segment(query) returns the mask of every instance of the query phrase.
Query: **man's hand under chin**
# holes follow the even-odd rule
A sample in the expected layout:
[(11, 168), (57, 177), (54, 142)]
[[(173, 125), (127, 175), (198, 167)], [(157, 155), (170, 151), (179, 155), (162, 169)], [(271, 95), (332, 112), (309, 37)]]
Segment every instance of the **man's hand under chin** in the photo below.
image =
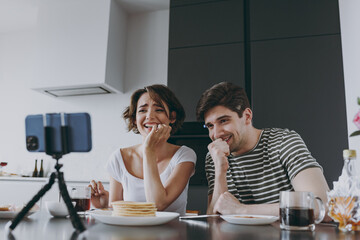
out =
[(208, 149), (212, 158), (214, 162), (215, 167), (215, 171), (219, 171), (223, 172), (224, 171), (226, 172), (229, 166), (227, 158), (228, 155), (229, 157), (230, 151), (229, 146), (226, 142), (219, 138), (214, 141), (208, 145)]
[(246, 214), (244, 204), (241, 204), (238, 199), (235, 198), (232, 194), (228, 192), (225, 192), (221, 194), (216, 203), (213, 209), (214, 214), (215, 213), (219, 213), (223, 215), (236, 214)]

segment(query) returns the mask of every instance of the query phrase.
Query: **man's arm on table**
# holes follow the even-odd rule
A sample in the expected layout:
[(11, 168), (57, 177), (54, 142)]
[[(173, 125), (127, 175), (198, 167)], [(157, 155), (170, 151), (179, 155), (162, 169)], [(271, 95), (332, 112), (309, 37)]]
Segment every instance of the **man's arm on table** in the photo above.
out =
[(231, 193), (227, 192), (225, 192), (219, 196), (217, 203), (216, 201), (212, 214), (213, 213), (219, 213), (224, 215), (233, 214), (252, 214), (269, 215), (278, 216), (279, 214), (279, 205), (278, 203), (268, 204), (244, 204), (240, 203), (238, 199), (234, 197)]
[(208, 204), (207, 213), (212, 215), (214, 206), (221, 194), (228, 191), (226, 174), (229, 167), (227, 156), (231, 153), (228, 145), (226, 142), (219, 138), (208, 145), (209, 152), (213, 160), (214, 164), (214, 169), (215, 173), (213, 177), (214, 177), (214, 187), (213, 194), (208, 195)]
[[(272, 215), (279, 216), (279, 203), (267, 204), (249, 204), (249, 205), (240, 203), (233, 195), (228, 192), (223, 192), (225, 193), (221, 194), (214, 206), (212, 213), (231, 214), (253, 214)], [(317, 196), (321, 198), (325, 206), (327, 202), (327, 197), (326, 192), (329, 188), (328, 187), (325, 179), (320, 169), (318, 168), (310, 168), (302, 171), (296, 175), (292, 181), (293, 186), (295, 191), (306, 191), (313, 192), (315, 196)], [(328, 221), (331, 219), (326, 215), (323, 221)]]
[(227, 183), (226, 178), (226, 171), (225, 173), (217, 175), (216, 176), (214, 182), (214, 189), (213, 194), (208, 195), (208, 203), (207, 214), (213, 214), (214, 212), (213, 213), (214, 206), (218, 199), (223, 193), (228, 191)]

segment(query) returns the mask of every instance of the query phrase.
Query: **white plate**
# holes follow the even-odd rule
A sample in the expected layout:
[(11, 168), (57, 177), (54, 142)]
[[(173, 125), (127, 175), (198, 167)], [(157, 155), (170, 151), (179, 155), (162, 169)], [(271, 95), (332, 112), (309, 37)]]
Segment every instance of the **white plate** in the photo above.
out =
[(249, 225), (263, 225), (272, 223), (278, 220), (278, 217), (274, 216), (262, 215), (221, 215), (221, 218), (230, 223), (236, 224)]
[[(0, 220), (1, 218), (6, 219), (11, 219), (16, 217), (16, 215), (20, 212), (18, 211), (0, 211)], [(25, 217), (29, 216), (37, 211), (29, 211), (25, 216)]]
[(170, 212), (156, 212), (156, 216), (154, 217), (130, 217), (116, 216), (112, 216), (112, 211), (106, 210), (96, 210), (92, 211), (87, 212), (93, 217), (103, 223), (108, 224), (114, 225), (137, 226), (143, 226), (158, 225), (166, 223), (178, 217), (180, 213)]

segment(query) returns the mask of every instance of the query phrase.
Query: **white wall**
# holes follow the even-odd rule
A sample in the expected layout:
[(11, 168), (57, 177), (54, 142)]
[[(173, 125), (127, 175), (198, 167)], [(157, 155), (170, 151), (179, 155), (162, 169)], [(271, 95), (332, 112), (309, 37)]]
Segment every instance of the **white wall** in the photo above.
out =
[[(360, 109), (360, 107), (357, 103), (357, 97), (360, 97), (360, 14), (359, 16), (360, 8), (360, 1), (356, 0), (339, 0), (339, 1), (342, 47), (344, 70), (345, 85), (347, 118), (348, 128), (348, 135), (357, 130), (359, 130), (352, 121), (355, 115)], [(358, 157), (360, 154), (360, 135), (355, 137), (349, 137), (349, 148), (357, 150)]]
[(154, 83), (167, 84), (168, 32), (169, 10), (151, 12), (135, 14), (128, 16), (127, 60), (125, 74), (125, 92), (118, 94), (82, 96), (75, 97), (55, 98), (30, 90), (31, 83), (34, 78), (34, 66), (36, 37), (35, 30), (31, 28), (24, 30), (5, 33), (0, 33), (0, 161), (7, 161), (9, 165), (5, 168), (6, 172), (22, 173), (31, 172), (34, 167), (34, 159), (44, 159), (46, 171), (50, 171), (55, 161), (43, 153), (28, 153), (25, 146), (25, 133), (24, 118), (29, 114), (52, 112), (89, 112), (92, 118), (92, 126), (93, 148), (90, 153), (71, 153), (64, 156), (61, 162), (64, 163), (63, 171), (67, 180), (82, 180), (87, 181), (94, 178), (105, 181), (109, 178), (104, 168), (108, 156), (117, 148), (132, 145), (140, 142), (141, 138), (133, 133), (128, 133), (121, 115), (124, 108), (128, 105), (130, 96), (134, 90)]

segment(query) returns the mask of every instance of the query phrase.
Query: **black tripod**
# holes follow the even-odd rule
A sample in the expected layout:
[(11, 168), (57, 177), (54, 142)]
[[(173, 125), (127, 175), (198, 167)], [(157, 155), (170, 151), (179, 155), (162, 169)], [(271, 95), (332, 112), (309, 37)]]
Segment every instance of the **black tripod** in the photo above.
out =
[(76, 211), (72, 203), (71, 199), (67, 190), (66, 184), (64, 180), (63, 173), (59, 170), (63, 165), (58, 162), (61, 157), (68, 152), (67, 144), (68, 128), (67, 126), (61, 126), (61, 141), (62, 149), (61, 153), (52, 151), (52, 145), (51, 143), (54, 129), (51, 127), (44, 126), (45, 135), (45, 151), (47, 155), (51, 155), (56, 161), (55, 170), (51, 175), (47, 184), (36, 194), (18, 214), (11, 222), (11, 224), (9, 227), (10, 230), (14, 230), (19, 223), (40, 198), (45, 195), (48, 190), (50, 190), (56, 179), (58, 179), (59, 189), (62, 197), (65, 203), (70, 214), (70, 218), (73, 226), (79, 234), (80, 233), (86, 230), (86, 229)]

